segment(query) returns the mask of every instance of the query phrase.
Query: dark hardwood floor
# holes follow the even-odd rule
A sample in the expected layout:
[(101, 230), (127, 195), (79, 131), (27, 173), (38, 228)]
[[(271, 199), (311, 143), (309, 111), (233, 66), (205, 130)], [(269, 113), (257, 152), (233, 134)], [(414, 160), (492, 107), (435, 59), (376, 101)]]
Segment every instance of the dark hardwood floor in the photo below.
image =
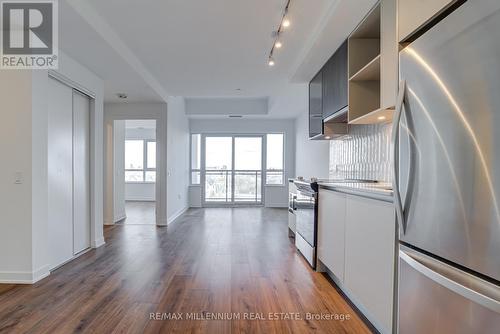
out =
[(155, 210), (156, 202), (150, 201), (127, 201), (125, 207), (126, 215), (127, 217), (116, 224), (129, 225), (156, 225), (156, 219)]
[[(190, 210), (168, 229), (147, 225), (123, 225), (105, 228), (106, 245), (96, 250), (91, 251), (54, 272), (46, 279), (32, 286), (20, 286), (10, 287), (0, 294), (0, 333), (216, 333), (369, 333), (370, 331), (323, 275), (312, 271), (297, 253), (287, 237), (287, 211), (277, 209), (241, 208), (235, 209), (202, 209)], [(308, 312), (318, 315), (342, 314), (350, 316), (349, 320), (333, 320), (305, 319)], [(181, 317), (184, 319), (159, 320), (151, 319), (151, 313), (157, 313), (156, 317)], [(233, 320), (215, 320), (206, 318), (233, 316)], [(283, 320), (273, 320), (269, 313), (288, 313), (272, 315)], [(299, 313), (292, 317), (289, 313)]]

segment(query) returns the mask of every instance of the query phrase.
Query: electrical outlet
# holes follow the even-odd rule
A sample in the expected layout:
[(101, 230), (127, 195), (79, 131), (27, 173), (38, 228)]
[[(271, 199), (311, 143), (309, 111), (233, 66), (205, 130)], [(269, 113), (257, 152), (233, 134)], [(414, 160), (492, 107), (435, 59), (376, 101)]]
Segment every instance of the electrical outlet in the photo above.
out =
[(182, 198), (181, 194), (178, 194), (178, 199), (181, 199)]

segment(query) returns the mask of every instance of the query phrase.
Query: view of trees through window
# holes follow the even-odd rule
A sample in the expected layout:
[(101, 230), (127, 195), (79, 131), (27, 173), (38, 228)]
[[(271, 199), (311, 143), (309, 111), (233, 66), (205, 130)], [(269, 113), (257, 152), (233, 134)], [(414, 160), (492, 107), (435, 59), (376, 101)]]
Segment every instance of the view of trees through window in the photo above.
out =
[(266, 169), (266, 184), (271, 185), (282, 185), (284, 182), (284, 134), (267, 134), (267, 151), (266, 158), (267, 156)]
[(133, 183), (154, 182), (156, 181), (156, 142), (147, 140), (125, 140), (125, 181)]
[[(191, 134), (191, 184), (196, 185), (203, 183), (205, 198), (205, 202), (262, 202), (262, 193), (263, 175), (265, 175), (264, 181), (266, 185), (284, 185), (284, 133), (274, 133), (265, 135), (219, 136)], [(202, 157), (205, 161), (205, 171), (202, 166)], [(267, 159), (263, 160), (264, 152)], [(204, 171), (204, 180), (201, 179)], [(203, 140), (204, 153), (202, 147)]]

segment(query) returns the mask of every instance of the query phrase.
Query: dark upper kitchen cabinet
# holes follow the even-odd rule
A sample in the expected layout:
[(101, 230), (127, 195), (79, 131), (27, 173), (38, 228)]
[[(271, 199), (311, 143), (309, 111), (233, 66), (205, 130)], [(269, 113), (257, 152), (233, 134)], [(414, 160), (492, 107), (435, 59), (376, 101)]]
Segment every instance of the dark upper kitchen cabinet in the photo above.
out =
[(322, 70), (323, 74), (323, 109), (322, 111), (323, 119), (326, 119), (341, 110), (345, 108), (348, 104), (348, 45), (346, 40), (325, 65)]
[(312, 138), (323, 134), (323, 118), (322, 114), (323, 106), (323, 76), (321, 70), (311, 81), (309, 84), (309, 137)]
[(347, 134), (346, 113), (338, 111), (347, 110), (348, 100), (348, 46), (346, 41), (342, 45), (309, 83), (309, 139), (331, 139), (338, 136)]

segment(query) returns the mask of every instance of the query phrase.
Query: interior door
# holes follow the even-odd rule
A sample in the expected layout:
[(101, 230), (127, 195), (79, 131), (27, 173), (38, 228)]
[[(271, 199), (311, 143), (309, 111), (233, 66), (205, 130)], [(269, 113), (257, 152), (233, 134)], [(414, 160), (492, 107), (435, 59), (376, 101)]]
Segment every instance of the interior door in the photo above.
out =
[(90, 98), (74, 90), (73, 95), (73, 193), (73, 217), (74, 231), (73, 229), (74, 248), (73, 253), (75, 255), (89, 248), (90, 248), (90, 165)]
[(69, 87), (54, 79), (49, 79), (49, 103), (48, 126), (48, 228), (50, 267), (54, 269), (72, 258), (74, 254), (73, 243), (73, 185), (72, 181), (73, 173), (73, 116), (72, 112), (73, 106), (73, 90)]

